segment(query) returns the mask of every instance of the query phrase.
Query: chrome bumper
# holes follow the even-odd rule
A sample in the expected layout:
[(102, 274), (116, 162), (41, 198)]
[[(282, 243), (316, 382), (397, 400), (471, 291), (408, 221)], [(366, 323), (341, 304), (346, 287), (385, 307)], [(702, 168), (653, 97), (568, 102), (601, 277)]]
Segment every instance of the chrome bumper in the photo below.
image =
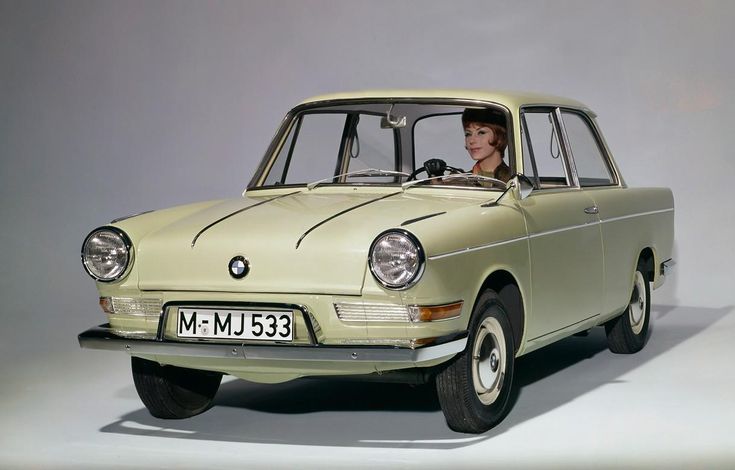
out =
[(417, 363), (433, 361), (444, 358), (448, 359), (465, 349), (467, 341), (466, 337), (440, 344), (413, 349), (381, 346), (365, 347), (310, 345), (289, 346), (253, 345), (213, 343), (189, 343), (143, 339), (124, 338), (113, 333), (107, 325), (100, 325), (79, 334), (78, 338), (81, 348), (117, 351), (123, 351), (133, 355), (150, 355), (229, 359), (237, 361), (248, 360), (333, 362), (338, 361), (350, 362), (401, 363)]
[(673, 259), (669, 259), (661, 263), (660, 270), (660, 274), (665, 277), (670, 276), (673, 272), (674, 267), (676, 263)]

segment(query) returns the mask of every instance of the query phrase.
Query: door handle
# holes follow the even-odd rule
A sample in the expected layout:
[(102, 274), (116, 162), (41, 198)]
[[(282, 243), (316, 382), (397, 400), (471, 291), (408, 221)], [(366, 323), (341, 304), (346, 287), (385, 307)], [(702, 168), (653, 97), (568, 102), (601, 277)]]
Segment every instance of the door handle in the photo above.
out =
[(584, 209), (584, 212), (587, 214), (598, 214), (599, 212), (598, 206), (594, 205)]

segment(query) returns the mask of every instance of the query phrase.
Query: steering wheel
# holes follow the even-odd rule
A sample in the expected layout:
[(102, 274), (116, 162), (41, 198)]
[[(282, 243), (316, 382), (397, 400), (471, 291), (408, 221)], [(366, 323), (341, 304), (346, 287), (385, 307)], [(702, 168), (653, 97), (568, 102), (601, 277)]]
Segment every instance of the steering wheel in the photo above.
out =
[(427, 172), (427, 177), (434, 177), (443, 176), (447, 171), (451, 174), (464, 173), (465, 171), (460, 168), (453, 167), (446, 164), (444, 160), (437, 158), (433, 158), (424, 162), (424, 165), (414, 170), (407, 179), (407, 181), (415, 180), (418, 175), (423, 172)]

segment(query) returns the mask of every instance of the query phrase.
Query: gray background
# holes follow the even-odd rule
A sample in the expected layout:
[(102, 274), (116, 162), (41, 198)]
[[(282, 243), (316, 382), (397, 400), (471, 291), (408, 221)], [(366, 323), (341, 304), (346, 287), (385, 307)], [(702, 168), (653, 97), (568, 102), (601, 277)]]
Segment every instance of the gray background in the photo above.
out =
[[(325, 92), (374, 88), (495, 88), (540, 91), (580, 99), (597, 112), (609, 144), (629, 186), (671, 186), (676, 197), (676, 277), (655, 294), (657, 329), (643, 359), (611, 357), (594, 334), (570, 364), (568, 380), (601, 381), (568, 391), (558, 370), (543, 380), (530, 378), (522, 395), (501, 436), (475, 443), (462, 435), (421, 433), (430, 449), (453, 448), (452, 454), (412, 454), (412, 434), (391, 411), (430, 427), (444, 425), (436, 407), (392, 402), (378, 412), (329, 401), (279, 414), (275, 402), (262, 406), (233, 398), (251, 389), (230, 388), (210, 415), (174, 431), (174, 436), (197, 435), (202, 449), (219, 449), (209, 461), (178, 453), (179, 463), (232, 463), (228, 444), (248, 442), (255, 447), (244, 462), (290, 466), (297, 460), (321, 464), (322, 445), (339, 447), (331, 464), (441, 464), (442, 455), (467, 464), (493, 445), (501, 462), (523, 464), (510, 450), (533, 437), (564, 441), (568, 447), (538, 448), (558, 459), (585, 456), (568, 443), (581, 441), (605, 457), (613, 446), (584, 432), (563, 434), (559, 422), (572, 427), (600, 415), (611, 435), (642, 453), (627, 456), (640, 464), (668, 455), (681, 465), (706, 455), (718, 462), (735, 459), (726, 449), (735, 442), (717, 433), (720, 420), (734, 413), (732, 367), (714, 361), (734, 352), (725, 337), (733, 326), (733, 215), (730, 184), (734, 167), (728, 138), (732, 132), (735, 2), (725, 1), (378, 1), (184, 2), (162, 1), (0, 1), (0, 328), (0, 399), (0, 463), (92, 465), (113, 453), (118, 465), (137, 464), (127, 449), (160, 466), (177, 460), (161, 450), (160, 422), (147, 418), (131, 387), (125, 357), (77, 350), (76, 333), (104, 320), (97, 306), (95, 288), (80, 266), (78, 252), (85, 233), (117, 216), (201, 200), (240, 195), (284, 113), (303, 98)], [(709, 408), (670, 408), (647, 418), (646, 438), (626, 437), (627, 423), (612, 420), (591, 404), (616, 402), (600, 383), (630, 382), (633, 403), (622, 407), (632, 413), (653, 402), (652, 387), (668, 398), (677, 393), (709, 403)], [(374, 453), (353, 425), (362, 420), (379, 430), (386, 420), (396, 430), (389, 436), (404, 453)], [(675, 430), (686, 420), (709, 430), (693, 454), (685, 454)], [(227, 417), (256, 421), (270, 439), (248, 434)], [(304, 393), (368, 393), (296, 384)], [(288, 432), (296, 422), (296, 429), (340, 428), (340, 435)], [(138, 425), (137, 435), (115, 425), (132, 418)], [(273, 445), (291, 445), (290, 451), (265, 452)], [(568, 408), (586, 396), (590, 407)], [(47, 451), (33, 452), (33, 439)], [(600, 362), (589, 371), (588, 357)], [(255, 387), (255, 394), (268, 395), (267, 389)]]

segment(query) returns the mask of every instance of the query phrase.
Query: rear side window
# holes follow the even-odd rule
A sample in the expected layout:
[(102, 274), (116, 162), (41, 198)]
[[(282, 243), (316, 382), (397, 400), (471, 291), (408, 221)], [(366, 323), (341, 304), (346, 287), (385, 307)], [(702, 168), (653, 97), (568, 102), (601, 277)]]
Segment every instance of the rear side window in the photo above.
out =
[(576, 112), (562, 111), (564, 125), (580, 185), (582, 187), (610, 185), (615, 183), (614, 177), (604, 153), (603, 148), (586, 117)]
[(524, 171), (535, 183), (538, 188), (566, 187), (570, 185), (569, 174), (560, 145), (552, 110), (527, 110), (522, 113), (522, 147), (524, 162)]

